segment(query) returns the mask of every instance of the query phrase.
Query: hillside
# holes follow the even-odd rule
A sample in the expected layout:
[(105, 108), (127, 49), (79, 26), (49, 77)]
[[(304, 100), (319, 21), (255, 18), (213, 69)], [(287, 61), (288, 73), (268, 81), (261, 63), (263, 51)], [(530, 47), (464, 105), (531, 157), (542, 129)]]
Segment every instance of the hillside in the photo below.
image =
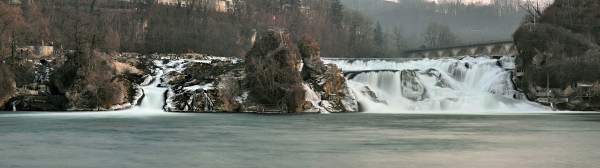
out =
[(557, 98), (570, 98), (565, 108), (573, 110), (600, 110), (600, 82), (600, 36), (600, 2), (596, 0), (557, 0), (540, 15), (534, 11), (525, 21), (522, 25), (514, 34), (514, 39), (519, 51), (519, 56), (516, 61), (517, 67), (525, 73), (517, 82), (522, 89), (533, 99), (537, 98), (534, 93), (547, 92), (548, 86)]
[(4, 32), (0, 32), (2, 41), (7, 42), (11, 37), (20, 46), (40, 44), (44, 41), (69, 49), (73, 47), (68, 40), (70, 22), (74, 16), (80, 17), (89, 22), (90, 31), (99, 41), (96, 45), (99, 50), (106, 52), (171, 53), (182, 53), (193, 52), (212, 55), (242, 57), (269, 27), (281, 27), (290, 31), (291, 39), (295, 42), (304, 35), (309, 35), (322, 42), (323, 54), (329, 57), (374, 57), (382, 55), (374, 36), (374, 24), (359, 13), (345, 8), (338, 0), (292, 0), (284, 1), (262, 0), (255, 1), (235, 0), (225, 4), (213, 4), (220, 1), (191, 0), (181, 1), (186, 3), (169, 3), (170, 1), (139, 0), (127, 1), (68, 0), (56, 1), (37, 0), (25, 1), (18, 4), (4, 0), (0, 2), (7, 7), (0, 9), (0, 13), (7, 12), (8, 16), (0, 17), (0, 21), (11, 20), (11, 26)]
[[(270, 27), (279, 27), (289, 32), (289, 40), (296, 44), (302, 36), (309, 35), (321, 42), (322, 55), (329, 57), (374, 57), (383, 56), (381, 29), (357, 12), (345, 9), (339, 0), (291, 0), (283, 1), (263, 0), (253, 1), (235, 0), (231, 1), (201, 0), (172, 1), (138, 0), (121, 0), (117, 1), (95, 0), (65, 0), (57, 1), (35, 0), (2, 0), (0, 4), (0, 51), (0, 80), (2, 84), (0, 88), (0, 109), (9, 109), (7, 102), (16, 103), (22, 101), (17, 109), (24, 110), (105, 110), (135, 105), (140, 97), (139, 85), (144, 81), (143, 77), (149, 70), (144, 59), (117, 57), (121, 52), (135, 52), (145, 55), (160, 55), (155, 53), (197, 53), (230, 57), (243, 57)], [(52, 48), (42, 57), (37, 48)], [(28, 105), (34, 101), (35, 106)]]

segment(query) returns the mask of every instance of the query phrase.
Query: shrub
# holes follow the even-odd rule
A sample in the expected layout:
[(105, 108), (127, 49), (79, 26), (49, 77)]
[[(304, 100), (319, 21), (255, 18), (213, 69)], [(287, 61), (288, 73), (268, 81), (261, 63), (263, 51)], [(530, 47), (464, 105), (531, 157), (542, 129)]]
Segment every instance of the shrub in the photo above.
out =
[(0, 63), (0, 106), (13, 95), (15, 91), (15, 86), (14, 75), (8, 65), (3, 63)]

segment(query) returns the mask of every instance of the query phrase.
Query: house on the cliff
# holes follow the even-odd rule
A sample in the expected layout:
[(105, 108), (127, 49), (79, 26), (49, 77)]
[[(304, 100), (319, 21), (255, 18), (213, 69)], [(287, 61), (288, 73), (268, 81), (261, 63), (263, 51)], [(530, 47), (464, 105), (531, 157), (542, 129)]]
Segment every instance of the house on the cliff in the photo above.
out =
[(577, 91), (579, 92), (579, 96), (583, 99), (589, 99), (593, 97), (598, 94), (599, 90), (599, 87), (594, 85), (596, 84), (595, 83), (577, 82)]
[(8, 1), (7, 3), (11, 5), (20, 5), (24, 3), (31, 3), (34, 1), (32, 0), (8, 0)]
[(189, 4), (187, 3), (191, 0), (156, 0), (157, 5), (158, 4), (167, 5), (179, 5), (183, 7), (185, 7)]
[(236, 3), (241, 3), (244, 1), (240, 0), (156, 0), (157, 5), (158, 4), (165, 5), (174, 5), (172, 6), (178, 5), (182, 7), (186, 7), (191, 5), (198, 6), (202, 6), (208, 8), (206, 9), (211, 9), (218, 12), (231, 12), (235, 10), (235, 7)]
[(37, 45), (27, 46), (21, 47), (17, 49), (17, 52), (22, 55), (31, 58), (38, 58), (45, 57), (49, 56), (54, 53), (54, 43), (52, 42), (42, 42), (42, 44), (41, 45)]

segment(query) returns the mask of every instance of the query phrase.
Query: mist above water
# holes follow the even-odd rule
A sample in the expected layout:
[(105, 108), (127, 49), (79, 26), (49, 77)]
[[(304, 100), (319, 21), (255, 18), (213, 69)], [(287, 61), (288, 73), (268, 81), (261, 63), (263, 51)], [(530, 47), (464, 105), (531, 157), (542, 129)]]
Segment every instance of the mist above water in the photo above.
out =
[[(549, 112), (549, 108), (527, 101), (522, 93), (517, 91), (511, 80), (511, 72), (514, 67), (514, 57), (505, 56), (499, 59), (488, 57), (473, 57), (412, 60), (388, 59), (326, 59), (326, 62), (335, 63), (346, 72), (346, 76), (364, 110), (368, 112), (389, 113), (508, 113), (531, 112)], [(377, 98), (373, 98), (364, 94), (365, 90), (370, 90), (375, 93)]]

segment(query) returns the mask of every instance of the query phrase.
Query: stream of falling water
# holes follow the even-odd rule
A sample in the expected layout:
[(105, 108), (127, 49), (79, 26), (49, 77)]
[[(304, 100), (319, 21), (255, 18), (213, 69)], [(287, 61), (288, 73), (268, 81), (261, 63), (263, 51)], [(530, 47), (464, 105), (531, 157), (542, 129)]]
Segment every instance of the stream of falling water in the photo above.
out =
[[(408, 60), (378, 59), (324, 59), (328, 63), (334, 63), (342, 68), (362, 107), (366, 112), (397, 113), (499, 113), (537, 112), (549, 111), (549, 108), (527, 101), (523, 93), (517, 91), (511, 79), (511, 73), (515, 66), (514, 57), (506, 56), (495, 58), (482, 56), (482, 57), (447, 58), (435, 59)], [(367, 92), (376, 93), (370, 96)]]

